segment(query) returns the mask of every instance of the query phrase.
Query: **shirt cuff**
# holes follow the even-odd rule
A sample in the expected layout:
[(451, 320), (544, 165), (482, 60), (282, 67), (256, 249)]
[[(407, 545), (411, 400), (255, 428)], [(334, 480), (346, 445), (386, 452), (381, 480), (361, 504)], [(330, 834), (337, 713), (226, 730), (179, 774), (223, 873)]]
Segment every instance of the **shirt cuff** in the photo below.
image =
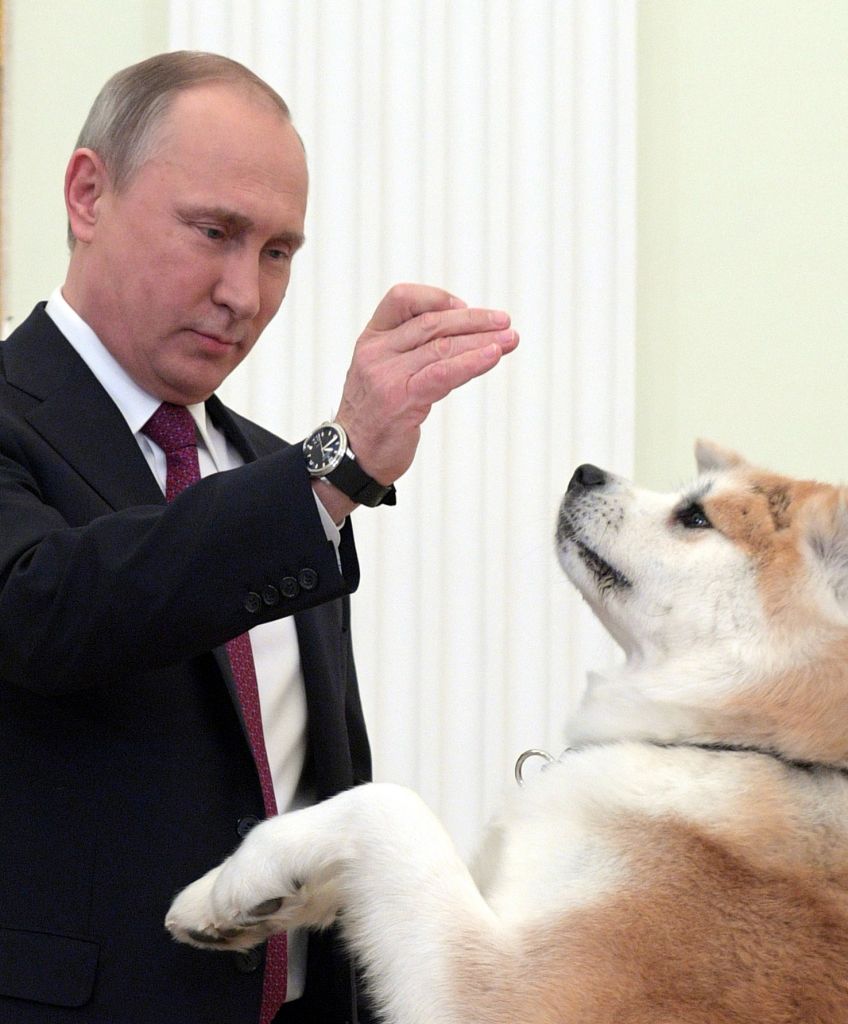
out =
[(340, 573), (343, 575), (342, 571), (340, 553), (339, 553), (341, 538), (340, 528), (335, 523), (314, 489), (313, 493), (323, 528), (328, 541), (333, 544)]

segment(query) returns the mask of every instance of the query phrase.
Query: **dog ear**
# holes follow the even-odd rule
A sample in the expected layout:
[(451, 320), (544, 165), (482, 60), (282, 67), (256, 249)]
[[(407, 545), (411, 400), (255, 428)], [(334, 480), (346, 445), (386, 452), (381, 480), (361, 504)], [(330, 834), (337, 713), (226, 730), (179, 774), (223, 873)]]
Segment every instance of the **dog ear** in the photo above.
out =
[(744, 465), (747, 461), (737, 453), (714, 442), (704, 439), (697, 439), (695, 445), (695, 456), (699, 473), (711, 470), (722, 470)]
[(834, 488), (831, 492), (818, 496), (810, 501), (807, 511), (805, 526), (806, 539), (810, 550), (836, 600), (844, 609), (848, 610), (848, 488)]

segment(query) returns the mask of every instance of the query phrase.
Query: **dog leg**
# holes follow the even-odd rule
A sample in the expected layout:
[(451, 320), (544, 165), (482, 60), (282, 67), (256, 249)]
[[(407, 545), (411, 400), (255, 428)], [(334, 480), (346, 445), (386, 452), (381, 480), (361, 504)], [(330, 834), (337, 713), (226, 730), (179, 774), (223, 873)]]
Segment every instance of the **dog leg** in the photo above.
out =
[(378, 1005), (393, 1024), (449, 1023), (474, 1020), (457, 1007), (455, 964), (466, 953), (469, 942), (498, 951), (502, 941), (500, 924), (478, 891), (446, 832), (420, 799), (410, 791), (393, 785), (375, 784), (354, 788), (319, 805), (268, 820), (255, 828), (231, 858), (183, 891), (173, 904), (165, 924), (178, 939), (209, 948), (232, 949), (253, 946), (272, 932), (299, 926), (325, 928), (339, 912), (344, 935), (364, 969)]

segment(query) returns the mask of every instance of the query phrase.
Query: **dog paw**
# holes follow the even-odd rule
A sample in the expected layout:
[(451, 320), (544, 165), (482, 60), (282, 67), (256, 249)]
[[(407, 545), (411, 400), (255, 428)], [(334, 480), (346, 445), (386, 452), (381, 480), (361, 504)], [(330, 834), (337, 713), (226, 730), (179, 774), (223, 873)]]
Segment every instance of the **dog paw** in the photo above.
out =
[(177, 940), (206, 949), (234, 950), (250, 948), (265, 940), (269, 935), (295, 927), (323, 928), (331, 924), (337, 913), (338, 903), (331, 873), (307, 862), (309, 858), (293, 849), (292, 824), (287, 817), (273, 819), (256, 828), (233, 856), (182, 891), (173, 902), (166, 919), (166, 927)]
[(201, 948), (225, 950), (249, 949), (273, 934), (303, 924), (303, 886), (293, 880), (286, 889), (283, 883), (273, 886), (278, 895), (268, 895), (259, 879), (249, 871), (245, 872), (230, 859), (189, 886), (174, 899), (166, 919), (166, 927), (177, 940)]

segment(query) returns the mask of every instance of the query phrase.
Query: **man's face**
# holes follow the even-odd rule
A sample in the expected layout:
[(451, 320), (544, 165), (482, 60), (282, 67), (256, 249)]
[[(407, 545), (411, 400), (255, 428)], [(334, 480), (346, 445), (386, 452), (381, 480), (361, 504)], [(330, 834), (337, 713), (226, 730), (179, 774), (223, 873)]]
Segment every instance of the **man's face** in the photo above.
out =
[(178, 95), (157, 131), (149, 158), (120, 193), (107, 186), (95, 203), (90, 237), (78, 243), (72, 258), (82, 269), (65, 295), (139, 385), (161, 399), (185, 405), (206, 399), (245, 357), (282, 302), (289, 282), (292, 256), (302, 242), (307, 193), (307, 173), (302, 146), (294, 129), (259, 91), (215, 83), (196, 87)]

